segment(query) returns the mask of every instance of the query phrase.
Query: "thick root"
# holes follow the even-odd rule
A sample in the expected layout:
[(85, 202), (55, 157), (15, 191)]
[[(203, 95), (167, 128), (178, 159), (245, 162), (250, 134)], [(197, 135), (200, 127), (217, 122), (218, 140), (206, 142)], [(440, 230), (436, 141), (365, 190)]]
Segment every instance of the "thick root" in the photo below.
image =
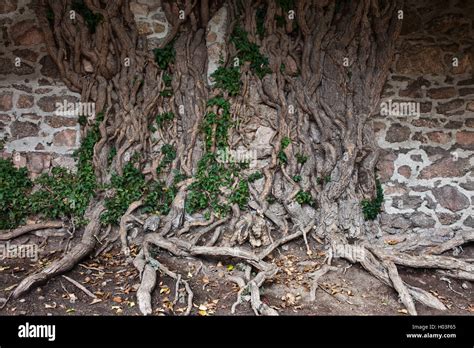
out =
[(408, 312), (413, 315), (417, 313), (413, 303), (413, 299), (432, 308), (440, 310), (447, 310), (446, 306), (438, 299), (426, 291), (406, 283), (401, 279), (395, 266), (398, 262), (394, 261), (390, 254), (387, 255), (384, 251), (370, 247), (366, 247), (358, 245), (347, 245), (338, 245), (335, 251), (335, 256), (346, 259), (354, 263), (358, 262), (370, 273), (385, 284), (395, 289), (398, 293), (401, 300), (407, 308)]
[(65, 272), (71, 269), (81, 260), (92, 252), (95, 246), (97, 241), (95, 237), (100, 228), (100, 216), (104, 209), (103, 203), (99, 203), (93, 208), (88, 216), (90, 222), (86, 227), (80, 243), (78, 244), (68, 253), (61, 259), (54, 262), (44, 269), (23, 279), (13, 292), (11, 297), (15, 299), (21, 296), (37, 285), (45, 282), (55, 276)]
[(13, 230), (14, 231), (5, 230), (7, 231), (0, 231), (0, 241), (7, 241), (18, 237), (27, 233), (39, 230), (55, 228), (55, 229), (60, 228), (64, 226), (62, 222), (58, 221), (59, 222), (50, 222), (34, 224), (23, 226)]

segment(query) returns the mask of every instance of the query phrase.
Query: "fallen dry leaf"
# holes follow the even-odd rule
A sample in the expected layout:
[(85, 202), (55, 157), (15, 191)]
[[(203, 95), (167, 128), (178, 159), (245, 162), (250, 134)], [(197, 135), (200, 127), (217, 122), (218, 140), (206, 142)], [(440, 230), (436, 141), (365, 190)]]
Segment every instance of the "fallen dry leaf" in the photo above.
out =
[(117, 296), (115, 297), (113, 297), (112, 301), (116, 303), (122, 303), (123, 301), (121, 297)]

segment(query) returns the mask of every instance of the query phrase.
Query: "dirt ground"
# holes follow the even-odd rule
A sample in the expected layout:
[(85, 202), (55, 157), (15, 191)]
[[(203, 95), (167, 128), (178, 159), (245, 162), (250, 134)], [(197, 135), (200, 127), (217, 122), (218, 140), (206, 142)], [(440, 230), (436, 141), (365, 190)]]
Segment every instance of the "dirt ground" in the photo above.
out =
[[(309, 293), (311, 282), (309, 274), (319, 268), (323, 261), (323, 254), (317, 251), (311, 258), (306, 254), (303, 242), (298, 241), (278, 249), (272, 256), (281, 269), (273, 281), (265, 283), (262, 292), (262, 301), (277, 309), (281, 315), (406, 315), (406, 311), (398, 299), (396, 292), (378, 281), (359, 266), (337, 259), (334, 264), (341, 270), (329, 273), (320, 279), (315, 301), (311, 303)], [(62, 276), (57, 277), (20, 299), (12, 300), (0, 311), (0, 315), (140, 315), (135, 294), (139, 284), (139, 273), (117, 248), (95, 259), (86, 259), (65, 275), (80, 283), (95, 295), (95, 300)], [(208, 260), (198, 261), (175, 258), (162, 253), (158, 259), (172, 270), (180, 270), (184, 278), (188, 280), (194, 294), (192, 315), (231, 315), (230, 308), (235, 301), (238, 289), (236, 285), (225, 278), (227, 274), (238, 272), (241, 265), (232, 260)], [(400, 269), (400, 274), (406, 282), (429, 291), (440, 299), (447, 307), (448, 311), (439, 311), (417, 304), (418, 313), (422, 315), (474, 315), (474, 291), (472, 282), (447, 279), (435, 271), (427, 270)], [(27, 275), (61, 256), (62, 244), (49, 241), (36, 262), (26, 259), (0, 259), (0, 300), (6, 299), (13, 288)], [(154, 315), (181, 315), (187, 305), (183, 288), (177, 293), (178, 301), (173, 305), (175, 297), (175, 281), (160, 274), (153, 296)], [(254, 315), (248, 303), (244, 302), (235, 312), (239, 315)], [(473, 259), (474, 249), (472, 245), (465, 247), (460, 257)], [(27, 239), (18, 242), (26, 243)]]

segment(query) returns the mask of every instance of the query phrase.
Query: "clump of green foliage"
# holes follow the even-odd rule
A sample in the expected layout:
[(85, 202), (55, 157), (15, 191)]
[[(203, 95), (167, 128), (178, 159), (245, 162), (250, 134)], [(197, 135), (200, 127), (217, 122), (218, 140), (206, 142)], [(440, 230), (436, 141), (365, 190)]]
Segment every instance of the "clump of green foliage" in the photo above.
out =
[(168, 214), (171, 208), (172, 202), (176, 195), (178, 190), (174, 184), (169, 187), (166, 187), (165, 183), (161, 181), (157, 181), (150, 184), (146, 186), (145, 195), (143, 211), (146, 213), (159, 213), (163, 215)]
[[(86, 209), (97, 188), (97, 184), (92, 161), (94, 144), (100, 139), (99, 124), (103, 117), (101, 113), (97, 116), (96, 124), (92, 126), (83, 140), (81, 146), (74, 154), (77, 161), (77, 172), (75, 173), (60, 167), (53, 167), (50, 173), (44, 173), (33, 181), (28, 178), (26, 168), (15, 169), (11, 161), (1, 160), (0, 165), (0, 229), (9, 228), (14, 228), (23, 223), (26, 216), (33, 214), (52, 219), (62, 218), (64, 217), (74, 219), (77, 226), (85, 223), (83, 217)], [(30, 191), (35, 186), (34, 192)]]
[[(172, 41), (162, 48), (155, 48), (153, 51), (157, 65), (163, 70), (167, 69), (170, 63), (174, 61), (175, 57), (174, 41)], [(166, 80), (165, 83), (166, 85)]]
[(263, 178), (263, 174), (260, 172), (255, 172), (251, 174), (250, 174), (248, 178), (248, 182), (253, 182), (262, 178)]
[(163, 154), (163, 157), (159, 164), (157, 168), (157, 174), (160, 174), (164, 168), (171, 164), (176, 157), (176, 151), (175, 149), (172, 145), (168, 144), (164, 144), (161, 149), (161, 153)]
[(331, 177), (330, 175), (326, 175), (323, 177), (319, 177), (317, 178), (317, 182), (318, 184), (329, 183), (331, 181)]
[[(102, 19), (102, 15), (99, 13), (95, 13), (90, 10), (86, 5), (83, 0), (74, 0), (72, 4), (72, 9), (81, 15), (85, 21), (87, 26), (91, 33), (95, 33), (96, 28)], [(53, 13), (52, 19), (54, 19), (54, 15)]]
[(302, 205), (305, 204), (307, 204), (312, 206), (316, 203), (315, 202), (310, 192), (304, 191), (300, 191), (296, 194), (295, 198), (298, 203)]
[(239, 208), (241, 209), (245, 209), (248, 203), (250, 196), (249, 188), (247, 180), (240, 180), (237, 186), (237, 188), (230, 196), (230, 197), (229, 201), (234, 204), (234, 203), (238, 204)]
[(302, 164), (302, 165), (306, 163), (308, 159), (308, 156), (305, 155), (300, 153), (298, 153), (294, 156), (296, 156), (297, 162), (297, 163)]
[(220, 89), (225, 90), (232, 96), (239, 94), (241, 86), (240, 75), (240, 67), (229, 67), (219, 66), (216, 70), (211, 76), (215, 82), (215, 87)]
[(135, 167), (133, 161), (129, 161), (123, 168), (123, 175), (113, 174), (111, 178), (110, 188), (115, 191), (113, 196), (105, 199), (104, 203), (106, 210), (101, 216), (101, 222), (104, 224), (113, 224), (119, 222), (120, 217), (124, 214), (131, 203), (141, 198), (145, 188), (145, 178), (141, 171)]
[(365, 220), (375, 220), (378, 215), (381, 211), (382, 206), (384, 199), (383, 189), (381, 183), (376, 179), (376, 195), (373, 199), (369, 200), (365, 199), (361, 202), (363, 212)]
[(79, 149), (74, 152), (73, 156), (77, 161), (77, 172), (75, 173), (60, 167), (53, 167), (50, 174), (45, 173), (39, 176), (35, 181), (37, 189), (31, 196), (30, 203), (30, 213), (53, 219), (64, 217), (70, 218), (74, 218), (76, 225), (81, 225), (86, 223), (83, 217), (91, 198), (93, 197), (98, 187), (92, 160), (94, 147), (100, 137), (99, 125), (103, 118), (103, 113), (97, 114), (95, 125), (90, 128), (83, 140)]
[(279, 160), (280, 164), (285, 164), (285, 166), (288, 162), (288, 159), (286, 154), (284, 151), (289, 145), (291, 143), (291, 139), (287, 137), (283, 137), (280, 144), (280, 149), (277, 155), (277, 157)]
[(231, 188), (233, 175), (232, 171), (226, 169), (225, 164), (217, 162), (217, 156), (215, 153), (207, 152), (203, 156), (198, 162), (197, 169), (195, 176), (196, 181), (190, 185), (186, 203), (186, 210), (191, 214), (197, 211), (203, 210), (210, 207), (215, 211), (222, 214), (226, 213), (229, 209), (228, 205), (219, 201), (219, 196), (221, 192), (221, 188), (226, 186)]
[(155, 119), (156, 123), (157, 124), (159, 128), (163, 128), (164, 124), (173, 120), (175, 116), (173, 112), (163, 112), (165, 113), (158, 114)]
[[(214, 139), (218, 148), (224, 148), (227, 146), (228, 136), (228, 130), (232, 124), (230, 113), (230, 103), (221, 96), (219, 96), (208, 100), (207, 107), (218, 106), (221, 111), (217, 113), (211, 112), (206, 113), (201, 127), (205, 137), (206, 150), (208, 151), (211, 149)], [(214, 125), (216, 126), (214, 133)]]
[(28, 193), (33, 185), (31, 181), (28, 177), (26, 168), (16, 169), (11, 160), (0, 159), (0, 229), (7, 229), (14, 228), (23, 222), (28, 213), (28, 211), (23, 207), (27, 207), (29, 200)]
[[(176, 183), (183, 178), (176, 173), (174, 183), (169, 187), (162, 181), (147, 182), (143, 174), (136, 164), (136, 157), (124, 166), (122, 175), (112, 174), (110, 186), (106, 187), (114, 192), (113, 196), (105, 199), (105, 206), (106, 210), (101, 216), (101, 221), (104, 225), (109, 224), (116, 224), (128, 208), (131, 203), (143, 197), (143, 206), (142, 208), (144, 212), (157, 212), (163, 214), (168, 214), (172, 202), (177, 192)], [(159, 175), (176, 157), (176, 150), (171, 144), (164, 144), (161, 149), (163, 157), (157, 169)]]
[(250, 66), (252, 71), (261, 79), (267, 74), (272, 72), (269, 66), (269, 62), (267, 57), (260, 53), (260, 49), (258, 45), (249, 41), (247, 32), (240, 27), (237, 26), (234, 30), (230, 40), (235, 46), (238, 52), (237, 55), (242, 61), (250, 62)]
[(292, 177), (293, 181), (294, 181), (298, 183), (299, 181), (300, 183), (302, 179), (301, 175), (295, 175)]

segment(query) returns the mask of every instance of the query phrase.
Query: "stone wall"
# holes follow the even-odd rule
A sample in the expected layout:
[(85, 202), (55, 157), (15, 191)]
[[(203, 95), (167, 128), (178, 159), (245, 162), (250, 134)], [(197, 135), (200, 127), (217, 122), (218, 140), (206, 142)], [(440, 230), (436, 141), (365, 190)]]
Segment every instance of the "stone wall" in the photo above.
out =
[(33, 177), (50, 167), (58, 165), (72, 167), (74, 163), (71, 157), (72, 151), (79, 146), (79, 127), (76, 116), (55, 116), (56, 103), (71, 102), (79, 101), (79, 95), (68, 90), (59, 78), (59, 72), (47, 54), (42, 33), (37, 23), (34, 6), (35, 1), (25, 0), (1, 0), (0, 5), (0, 22), (1, 26), (0, 39), (0, 124), (1, 157), (12, 157), (17, 166), (27, 166)]
[[(474, 33), (473, 28), (474, 2), (459, 0), (409, 0), (404, 12), (404, 23), (397, 56), (384, 91), (382, 102), (397, 104), (409, 102), (419, 107), (419, 115), (375, 115), (374, 122), (378, 143), (383, 150), (378, 168), (386, 199), (381, 219), (390, 233), (397, 233), (445, 228), (451, 231), (462, 228), (474, 227), (474, 100)], [(27, 165), (33, 176), (53, 165), (73, 165), (70, 155), (79, 143), (79, 128), (76, 117), (54, 116), (55, 102), (78, 101), (78, 95), (69, 91), (60, 80), (56, 69), (47, 55), (30, 0), (1, 0), (0, 5), (1, 40), (0, 63), (0, 137), (6, 137), (2, 157), (13, 156), (18, 166)], [(159, 0), (136, 0), (129, 3), (140, 33), (148, 38), (150, 49), (157, 47), (170, 30)], [(224, 7), (211, 21), (210, 30), (206, 36), (209, 59), (208, 78), (217, 67), (220, 59), (227, 53), (223, 51), (224, 29), (228, 12)], [(22, 64), (15, 67), (17, 57)]]
[(378, 115), (374, 122), (378, 144), (384, 149), (379, 167), (379, 175), (384, 187), (386, 200), (382, 220), (390, 232), (397, 233), (409, 230), (415, 231), (446, 227), (452, 230), (474, 227), (474, 80), (473, 76), (474, 56), (474, 1), (410, 1), (404, 12), (404, 24), (396, 60), (385, 88), (382, 102), (400, 105), (404, 102), (418, 103), (420, 114), (382, 116)]

